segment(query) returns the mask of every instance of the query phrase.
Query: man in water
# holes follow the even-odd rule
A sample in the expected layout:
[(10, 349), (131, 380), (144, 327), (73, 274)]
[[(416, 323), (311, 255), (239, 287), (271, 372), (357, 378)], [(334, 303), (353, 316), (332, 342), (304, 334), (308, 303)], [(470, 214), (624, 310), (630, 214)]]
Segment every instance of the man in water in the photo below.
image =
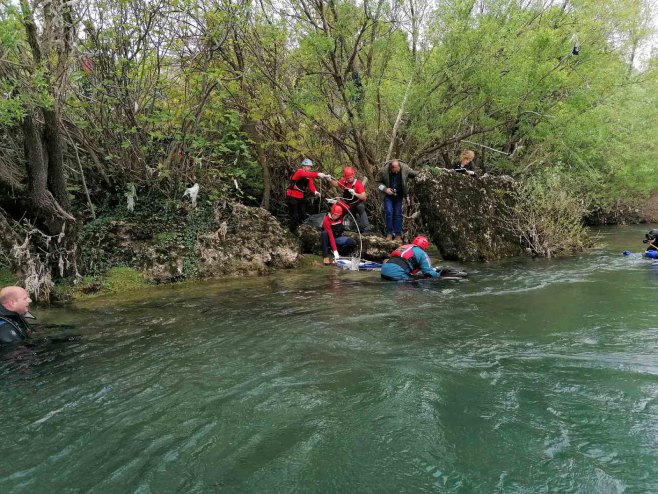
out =
[(651, 229), (645, 234), (645, 238), (643, 241), (643, 243), (647, 244), (646, 251), (658, 251), (658, 229)]
[[(34, 332), (25, 319), (36, 319), (29, 311), (29, 306), (32, 301), (25, 289), (15, 286), (9, 286), (0, 290), (0, 348), (13, 347), (30, 347), (37, 343), (65, 343), (79, 340), (82, 336), (74, 334), (64, 334), (43, 336), (37, 340), (34, 336)], [(69, 329), (73, 326), (66, 325), (40, 325), (38, 329), (55, 329), (60, 330)]]
[(414, 177), (418, 174), (407, 165), (396, 160), (392, 160), (389, 164), (384, 164), (378, 171), (376, 179), (379, 190), (383, 196), (384, 203), (386, 238), (388, 240), (393, 240), (402, 241), (402, 208), (404, 197), (408, 191), (408, 179)]
[(21, 287), (13, 286), (9, 286), (0, 290), (0, 346), (7, 346), (23, 343), (32, 333), (26, 320), (29, 318), (34, 319), (29, 310), (29, 305), (32, 302), (27, 291)]
[(392, 252), (388, 261), (381, 267), (381, 275), (382, 279), (394, 281), (403, 281), (412, 279), (414, 274), (421, 273), (427, 278), (432, 278), (439, 277), (443, 279), (454, 280), (462, 279), (467, 277), (467, 273), (448, 266), (433, 268), (426, 251), (429, 246), (429, 240), (423, 236), (417, 236), (412, 242), (412, 244), (403, 245)]
[(438, 276), (436, 269), (432, 267), (431, 263), (426, 251), (429, 246), (429, 240), (423, 236), (418, 236), (413, 239), (412, 244), (406, 244), (399, 247), (391, 253), (388, 262), (384, 263), (381, 269), (381, 278), (386, 280), (397, 281), (404, 281), (412, 279), (413, 275), (421, 272), (425, 278), (434, 278)]

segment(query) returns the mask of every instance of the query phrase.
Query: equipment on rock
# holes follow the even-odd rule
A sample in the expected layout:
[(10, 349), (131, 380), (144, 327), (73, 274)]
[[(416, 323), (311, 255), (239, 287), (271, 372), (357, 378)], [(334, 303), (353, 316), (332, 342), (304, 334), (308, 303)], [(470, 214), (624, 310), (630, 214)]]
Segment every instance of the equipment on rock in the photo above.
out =
[(335, 261), (335, 265), (340, 268), (348, 270), (373, 271), (380, 270), (383, 264), (357, 258), (340, 258)]

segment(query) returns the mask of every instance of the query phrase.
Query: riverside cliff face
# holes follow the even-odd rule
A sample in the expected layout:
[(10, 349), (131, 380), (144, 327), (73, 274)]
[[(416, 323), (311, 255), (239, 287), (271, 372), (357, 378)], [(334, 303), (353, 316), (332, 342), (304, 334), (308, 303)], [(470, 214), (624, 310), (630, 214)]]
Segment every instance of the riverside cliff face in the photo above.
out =
[(193, 209), (187, 205), (180, 205), (177, 210), (166, 214), (158, 213), (137, 215), (133, 218), (127, 218), (95, 221), (84, 227), (80, 239), (80, 251), (84, 272), (90, 274), (102, 274), (106, 269), (116, 266), (130, 266), (142, 271), (148, 281), (159, 283), (189, 278), (206, 278), (258, 274), (265, 274), (274, 268), (290, 268), (296, 265), (300, 257), (299, 242), (266, 210), (234, 203), (226, 205), (216, 204), (211, 207)]
[(440, 169), (429, 169), (420, 172), (414, 182), (414, 193), (419, 203), (423, 222), (433, 242), (445, 260), (474, 261), (487, 261), (524, 254), (524, 249), (510, 227), (509, 214), (515, 200), (516, 181), (507, 176), (495, 176), (474, 177)]

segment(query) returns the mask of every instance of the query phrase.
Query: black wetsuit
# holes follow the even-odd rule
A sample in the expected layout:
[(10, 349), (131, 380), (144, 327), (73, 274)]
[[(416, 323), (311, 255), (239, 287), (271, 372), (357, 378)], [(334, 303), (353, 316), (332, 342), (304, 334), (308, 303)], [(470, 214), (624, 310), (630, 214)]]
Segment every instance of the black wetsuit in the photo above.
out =
[(23, 343), (27, 339), (31, 332), (31, 331), (24, 317), (15, 312), (11, 311), (0, 305), (0, 346), (9, 346)]

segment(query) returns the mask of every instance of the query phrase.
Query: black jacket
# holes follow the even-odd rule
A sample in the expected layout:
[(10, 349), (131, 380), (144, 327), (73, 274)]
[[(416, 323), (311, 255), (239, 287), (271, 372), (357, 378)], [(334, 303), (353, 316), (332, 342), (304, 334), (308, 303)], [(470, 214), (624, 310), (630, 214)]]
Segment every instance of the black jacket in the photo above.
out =
[(19, 344), (26, 340), (31, 332), (29, 326), (24, 317), (15, 312), (11, 311), (0, 305), (0, 346)]

